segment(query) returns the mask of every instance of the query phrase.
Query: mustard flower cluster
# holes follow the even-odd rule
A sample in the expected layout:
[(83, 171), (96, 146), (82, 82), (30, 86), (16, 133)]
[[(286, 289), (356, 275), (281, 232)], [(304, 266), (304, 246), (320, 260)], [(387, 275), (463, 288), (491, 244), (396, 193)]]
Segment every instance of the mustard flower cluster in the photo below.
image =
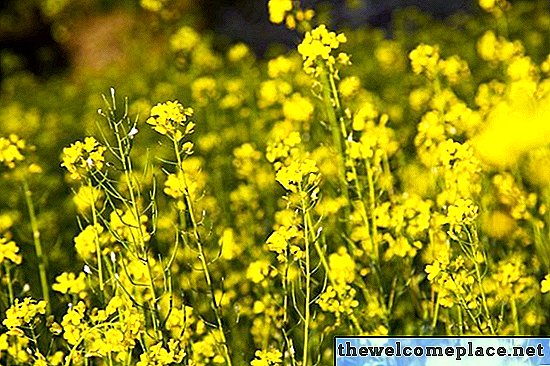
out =
[(8, 332), (14, 333), (21, 332), (20, 328), (31, 323), (32, 320), (37, 316), (41, 314), (45, 314), (46, 302), (42, 301), (37, 301), (28, 297), (20, 301), (16, 298), (14, 304), (6, 311), (5, 318), (2, 323), (2, 324), (8, 328)]
[(333, 52), (339, 48), (341, 44), (347, 42), (347, 38), (343, 33), (337, 34), (338, 33), (328, 31), (325, 25), (320, 26), (305, 34), (303, 41), (297, 48), (299, 53), (303, 59), (303, 68), (305, 72), (309, 74), (320, 75), (325, 64), (332, 73), (334, 71), (334, 67), (337, 62), (345, 65), (350, 64), (350, 57), (345, 53), (341, 52), (334, 56)]
[(187, 135), (193, 132), (195, 126), (194, 122), (188, 120), (193, 116), (193, 108), (184, 108), (178, 101), (167, 101), (169, 102), (156, 104), (151, 110), (150, 116), (145, 122), (152, 125), (154, 130), (160, 134), (168, 136), (176, 141), (179, 141)]
[[(391, 35), (379, 29), (351, 29), (342, 34), (323, 25), (330, 12), (300, 9), (300, 1), (272, 0), (264, 2), (272, 22), (288, 27), (299, 40), (297, 49), (272, 48), (258, 60), (251, 46), (241, 43), (229, 44), (186, 24), (192, 2), (143, 0), (140, 7), (122, 8), (112, 24), (130, 24), (128, 14), (151, 23), (153, 27), (129, 27), (133, 32), (107, 67), (97, 70), (75, 64), (72, 75), (43, 80), (32, 76), (11, 52), (1, 52), (0, 162), (2, 166), (0, 210), (0, 364), (19, 365), (297, 365), (330, 365), (334, 356), (330, 340), (335, 335), (414, 335), (441, 336), (547, 334), (550, 281), (550, 165), (550, 60), (547, 37), (550, 13), (544, 0), (524, 1), (479, 0), (480, 11), (440, 21), (410, 9), (394, 14)], [(74, 7), (48, 0), (39, 6), (63, 39), (67, 22), (72, 22)], [(97, 111), (97, 86), (113, 83), (130, 94), (122, 103), (112, 88), (102, 99), (106, 105)], [(76, 141), (61, 154), (63, 171), (58, 169), (59, 141)], [(351, 12), (361, 1), (346, 1)], [(151, 39), (165, 43), (151, 48)], [(87, 130), (96, 137), (80, 138)]]
[(78, 141), (63, 149), (62, 163), (61, 166), (67, 169), (72, 179), (77, 180), (83, 179), (87, 173), (94, 171), (99, 171), (104, 167), (106, 147), (101, 145), (94, 137), (86, 137), (82, 143), (82, 141)]
[(309, 27), (309, 23), (315, 15), (314, 9), (300, 9), (295, 7), (295, 0), (270, 0), (267, 2), (269, 19), (273, 24), (280, 24), (284, 22), (288, 29), (294, 29), (298, 26)]
[(452, 84), (456, 84), (469, 76), (470, 71), (467, 63), (458, 56), (454, 55), (445, 59), (441, 58), (438, 47), (424, 44), (420, 44), (413, 50), (409, 54), (412, 69), (415, 74), (423, 74), (432, 79), (439, 75), (443, 76)]
[(269, 0), (268, 3), (269, 18), (271, 22), (278, 24), (282, 23), (285, 19), (285, 15), (292, 10), (293, 4), (292, 0)]
[(17, 163), (24, 160), (24, 156), (22, 152), (26, 147), (25, 141), (14, 134), (11, 134), (8, 138), (0, 137), (0, 163), (9, 168), (14, 168)]
[(255, 359), (251, 361), (250, 366), (273, 366), (280, 365), (282, 361), (282, 355), (280, 351), (276, 350), (271, 350), (267, 351), (255, 351)]
[(15, 264), (20, 264), (22, 261), (22, 257), (19, 253), (19, 248), (15, 242), (4, 236), (0, 236), (0, 263), (5, 262), (3, 261), (9, 260)]

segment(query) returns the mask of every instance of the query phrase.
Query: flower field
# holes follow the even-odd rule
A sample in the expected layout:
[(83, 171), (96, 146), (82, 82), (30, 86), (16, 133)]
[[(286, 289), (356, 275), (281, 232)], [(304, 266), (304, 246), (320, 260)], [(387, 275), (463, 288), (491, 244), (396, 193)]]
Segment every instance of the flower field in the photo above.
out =
[[(332, 365), (334, 335), (549, 335), (550, 240), (550, 8), (547, 1), (479, 0), (472, 11), (437, 20), (412, 8), (395, 13), (389, 30), (365, 27), (346, 29), (331, 23), (328, 10), (303, 8), (299, 1), (270, 0), (265, 3), (271, 22), (291, 32), (297, 41), (291, 51), (274, 45), (260, 58), (244, 43), (230, 44), (192, 26), (172, 0), (143, 0), (130, 11), (138, 19), (124, 45), (122, 55), (100, 69), (81, 67), (69, 73), (43, 78), (30, 74), (13, 53), (0, 53), (3, 74), (0, 89), (0, 222), (0, 365), (208, 365), (295, 366)], [(44, 11), (54, 19), (68, 16), (58, 6), (67, 2), (44, 1)]]

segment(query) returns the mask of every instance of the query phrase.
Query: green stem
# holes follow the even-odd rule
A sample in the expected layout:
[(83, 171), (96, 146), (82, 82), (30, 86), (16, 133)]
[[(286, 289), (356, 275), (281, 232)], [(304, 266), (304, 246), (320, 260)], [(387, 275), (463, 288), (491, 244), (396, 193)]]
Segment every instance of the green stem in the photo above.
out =
[(372, 167), (370, 163), (369, 159), (364, 159), (366, 164), (367, 176), (369, 195), (369, 203), (371, 214), (372, 230), (374, 257), (378, 265), (380, 258), (379, 248), (377, 240), (378, 235), (377, 230), (376, 215), (374, 214), (376, 206), (375, 197), (375, 189), (374, 184)]
[(437, 294), (437, 298), (436, 300), (435, 307), (433, 315), (432, 324), (432, 336), (435, 332), (435, 331), (437, 324), (439, 313), (439, 308), (440, 304), (439, 299), (439, 294)]
[(511, 305), (512, 315), (514, 323), (514, 327), (515, 335), (517, 336), (521, 335), (519, 323), (518, 319), (518, 315), (516, 302), (514, 298), (512, 298), (511, 301)]
[[(327, 116), (329, 120), (333, 143), (334, 147), (335, 146), (338, 157), (338, 164), (340, 183), (342, 192), (348, 203), (350, 202), (347, 182), (346, 177), (346, 171), (342, 137), (342, 126), (338, 122), (337, 116), (331, 101), (331, 85), (335, 83), (331, 75), (327, 75), (327, 73), (322, 73), (323, 97), (325, 103)], [(347, 225), (349, 214), (349, 207), (346, 207), (346, 215), (345, 220)], [(334, 98), (338, 108), (340, 107), (338, 98)], [(346, 137), (344, 132), (344, 138)]]
[(177, 161), (177, 170), (176, 174), (181, 173), (184, 186), (184, 196), (191, 222), (193, 233), (199, 254), (199, 258), (206, 282), (209, 290), (211, 301), (211, 307), (214, 312), (219, 330), (221, 334), (222, 346), (224, 350), (224, 355), (227, 365), (231, 366), (232, 364), (227, 341), (221, 317), (221, 312), (220, 305), (215, 297), (215, 291), (208, 266), (197, 223), (195, 216), (192, 200), (189, 193), (188, 186), (182, 164), (181, 154), (178, 142), (175, 138), (172, 138), (174, 145), (174, 149)]
[[(483, 286), (482, 280), (483, 280), (477, 259), (476, 258), (476, 254), (474, 251), (473, 256), (473, 260), (476, 276), (477, 281), (480, 291), (482, 299), (483, 308), (485, 312), (485, 315), (487, 319), (487, 323), (490, 331), (492, 335), (496, 335), (496, 333), (492, 321), (491, 315), (488, 306), (485, 292)], [(479, 248), (480, 244), (476, 229), (474, 227), (473, 234), (473, 240), (476, 248)]]
[[(338, 286), (333, 277), (330, 276), (330, 268), (324, 252), (319, 244), (319, 240), (314, 240), (313, 245), (319, 257), (319, 259), (323, 268), (327, 274), (330, 284), (335, 290)], [(354, 314), (350, 314), (350, 319), (352, 323), (360, 334), (363, 334), (363, 330), (357, 318)], [(311, 216), (309, 214), (308, 210), (306, 214), (306, 219), (308, 223), (309, 227), (313, 227)], [(336, 292), (337, 296), (340, 301), (343, 299), (341, 295), (337, 290)]]
[(459, 326), (459, 335), (462, 336), (463, 334), (464, 322), (463, 318), (462, 309), (461, 307), (457, 307), (458, 316)]
[(302, 199), (302, 206), (304, 229), (304, 236), (305, 268), (305, 298), (304, 303), (305, 307), (304, 322), (304, 330), (303, 349), (302, 366), (308, 366), (309, 332), (310, 320), (311, 314), (310, 314), (311, 280), (310, 255), (310, 247), (309, 232), (310, 230), (308, 217), (309, 218), (307, 205), (304, 199), (304, 192), (300, 184), (299, 189)]
[(88, 183), (92, 197), (91, 202), (92, 219), (94, 232), (94, 239), (96, 247), (96, 257), (98, 265), (99, 285), (102, 296), (104, 296), (104, 282), (103, 277), (102, 256), (100, 244), (99, 237), (97, 230), (98, 222), (96, 209), (95, 205), (94, 194), (94, 189), (91, 180), (88, 180)]
[(23, 184), (24, 194), (30, 220), (34, 245), (37, 258), (39, 274), (43, 298), (46, 302), (46, 309), (48, 316), (51, 312), (51, 308), (46, 268), (47, 266), (47, 259), (44, 255), (40, 237), (40, 233), (36, 216), (36, 212), (32, 198), (32, 192), (31, 192), (27, 181), (25, 177), (23, 177), (22, 182)]
[(124, 147), (120, 132), (116, 123), (114, 125), (114, 130), (117, 141), (118, 147), (120, 153), (126, 180), (127, 187), (129, 192), (131, 205), (132, 214), (137, 222), (138, 240), (138, 257), (140, 258), (146, 263), (148, 272), (149, 282), (149, 286), (152, 298), (152, 304), (149, 306), (152, 311), (151, 318), (154, 331), (157, 337), (162, 338), (161, 330), (159, 329), (158, 325), (162, 323), (156, 288), (154, 284), (154, 278), (149, 259), (148, 250), (146, 246), (142, 226), (141, 217), (134, 191), (134, 186), (132, 172), (132, 162), (129, 156), (129, 152)]
[(13, 290), (13, 286), (11, 276), (10, 270), (11, 271), (10, 265), (6, 262), (4, 268), (5, 266), (7, 284), (8, 290), (9, 302), (10, 306), (14, 303), (14, 299), (15, 299)]

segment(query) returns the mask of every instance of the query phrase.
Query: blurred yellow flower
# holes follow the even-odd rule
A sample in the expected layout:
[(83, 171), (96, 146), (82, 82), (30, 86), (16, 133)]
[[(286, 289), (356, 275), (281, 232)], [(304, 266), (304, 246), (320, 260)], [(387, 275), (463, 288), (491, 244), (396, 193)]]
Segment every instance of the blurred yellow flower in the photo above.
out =
[(268, 0), (268, 6), (269, 18), (272, 23), (278, 24), (282, 23), (285, 19), (286, 13), (291, 11), (293, 6), (292, 5), (292, 0)]
[(0, 237), (0, 263), (7, 259), (16, 264), (20, 264), (22, 260), (22, 255), (18, 254), (19, 248), (14, 241), (9, 240), (1, 235)]
[(26, 146), (25, 141), (14, 134), (11, 134), (8, 138), (0, 137), (0, 163), (10, 168), (14, 168), (17, 162), (24, 160), (24, 156), (22, 155), (22, 151)]
[(546, 293), (550, 291), (550, 275), (546, 275), (544, 279), (541, 282), (541, 291), (542, 293)]
[(550, 125), (548, 121), (550, 117), (550, 98), (537, 99), (531, 96), (530, 92), (520, 88), (505, 100), (497, 104), (487, 117), (486, 126), (473, 140), (474, 147), (481, 158), (490, 164), (501, 167), (511, 166), (527, 152), (547, 145), (550, 140)]

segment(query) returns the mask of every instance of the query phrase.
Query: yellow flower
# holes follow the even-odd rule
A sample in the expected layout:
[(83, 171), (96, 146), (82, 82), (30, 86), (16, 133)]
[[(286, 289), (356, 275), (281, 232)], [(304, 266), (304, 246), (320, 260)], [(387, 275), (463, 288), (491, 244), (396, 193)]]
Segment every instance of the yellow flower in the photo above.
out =
[(187, 329), (194, 323), (197, 322), (193, 312), (194, 311), (192, 307), (184, 305), (180, 308), (173, 307), (166, 321), (166, 328), (174, 334), (181, 334)]
[(258, 106), (261, 108), (265, 108), (271, 106), (276, 103), (285, 100), (285, 98), (292, 90), (292, 86), (284, 81), (278, 80), (268, 80), (261, 83), (258, 92)]
[(342, 97), (346, 98), (350, 98), (353, 96), (360, 90), (361, 86), (361, 82), (359, 78), (355, 76), (350, 76), (341, 80), (338, 86), (338, 89)]
[(448, 206), (447, 211), (447, 219), (452, 228), (455, 228), (461, 225), (469, 225), (473, 223), (477, 216), (478, 212), (478, 207), (474, 204), (472, 200), (460, 198), (453, 204)]
[(0, 352), (8, 350), (9, 346), (8, 338), (8, 334), (7, 333), (4, 333), (0, 334)]
[(7, 310), (5, 314), (5, 318), (2, 323), (5, 326), (10, 330), (14, 330), (14, 329), (30, 323), (32, 319), (36, 316), (40, 314), (45, 314), (46, 306), (46, 301), (37, 301), (28, 297), (21, 302), (19, 299), (15, 299), (14, 304)]
[(4, 262), (4, 260), (9, 260), (16, 264), (20, 264), (22, 260), (22, 256), (18, 254), (19, 248), (14, 241), (11, 241), (4, 237), (0, 235), (0, 263)]
[(82, 298), (86, 297), (86, 290), (87, 286), (86, 281), (86, 277), (84, 273), (79, 273), (78, 277), (72, 272), (65, 272), (60, 275), (56, 277), (56, 282), (51, 286), (53, 290), (59, 292), (63, 294), (75, 294)]
[(499, 239), (503, 239), (507, 237), (511, 234), (515, 227), (516, 223), (514, 219), (509, 215), (502, 211), (493, 211), (483, 220), (482, 225), (483, 231), (490, 236)]
[(63, 317), (61, 325), (64, 331), (63, 336), (66, 341), (71, 345), (77, 345), (80, 341), (82, 336), (86, 331), (89, 328), (84, 318), (86, 309), (84, 302), (80, 301), (77, 305), (70, 307), (67, 312)]
[(314, 160), (308, 159), (304, 159), (302, 160), (292, 160), (289, 165), (280, 167), (276, 174), (276, 180), (287, 190), (293, 192), (298, 192), (298, 190), (306, 191), (307, 189), (317, 185), (320, 178), (319, 171)]
[(477, 42), (477, 52), (483, 60), (495, 62), (496, 61), (507, 61), (515, 57), (524, 55), (524, 48), (520, 41), (511, 42), (502, 37), (497, 37), (493, 31), (486, 31)]
[(467, 62), (463, 60), (458, 56), (454, 55), (446, 59), (439, 60), (438, 67), (441, 72), (448, 80), (452, 84), (456, 84), (462, 79), (469, 77), (470, 71)]
[(355, 271), (356, 265), (352, 257), (348, 253), (345, 247), (340, 247), (337, 252), (329, 255), (329, 263), (330, 271), (329, 275), (339, 284), (352, 283), (355, 277)]
[(259, 283), (263, 281), (269, 274), (270, 270), (270, 265), (268, 261), (264, 260), (259, 260), (251, 263), (250, 264), (246, 272), (246, 277), (251, 280), (255, 283)]
[(479, 6), (484, 10), (487, 12), (492, 13), (496, 13), (497, 16), (500, 16), (499, 11), (504, 10), (511, 5), (505, 0), (479, 0)]
[(25, 141), (14, 134), (11, 134), (8, 138), (0, 137), (0, 164), (2, 164), (9, 168), (14, 168), (16, 163), (25, 159), (21, 152), (25, 149), (26, 145)]
[[(75, 249), (80, 257), (85, 260), (89, 260), (96, 251), (96, 240), (99, 240), (99, 236), (103, 231), (104, 229), (101, 225), (97, 224), (95, 226), (89, 225), (84, 228), (81, 233), (77, 235), (74, 239)], [(100, 240), (100, 244), (104, 241)]]
[[(201, 42), (200, 36), (193, 28), (186, 26), (182, 26), (170, 39), (170, 45), (171, 49), (175, 52), (182, 52), (187, 53), (191, 51)], [(160, 0), (153, 0), (158, 1)]]
[(374, 55), (379, 63), (383, 70), (389, 71), (394, 70), (402, 70), (405, 65), (405, 59), (403, 56), (403, 51), (399, 43), (395, 41), (385, 40), (379, 43), (381, 44), (375, 49)]
[(290, 241), (294, 238), (298, 237), (300, 233), (298, 229), (294, 226), (286, 226), (282, 225), (269, 236), (266, 242), (269, 251), (274, 252), (278, 254), (277, 258), (280, 262), (284, 262), (286, 260), (285, 253)]
[(193, 115), (193, 108), (184, 108), (178, 101), (169, 101), (164, 103), (160, 103), (154, 106), (151, 110), (150, 116), (145, 122), (152, 125), (154, 130), (163, 135), (167, 135), (179, 142), (184, 136), (193, 132), (194, 123), (187, 119)]
[(77, 180), (81, 179), (86, 173), (95, 170), (102, 170), (104, 163), (104, 155), (106, 148), (99, 143), (94, 137), (85, 137), (84, 142), (80, 141), (77, 141), (68, 147), (63, 148), (62, 162), (61, 166), (66, 168), (70, 174), (71, 178)]
[(409, 57), (414, 74), (418, 74), (425, 73), (428, 77), (432, 78), (437, 72), (437, 68), (439, 60), (439, 50), (438, 46), (433, 46), (424, 44), (420, 44), (413, 50), (409, 53)]
[(93, 206), (97, 205), (103, 196), (103, 192), (99, 188), (95, 187), (91, 187), (87, 185), (83, 185), (79, 187), (78, 191), (73, 198), (73, 201), (79, 213), (84, 213), (90, 209)]
[(481, 8), (487, 11), (489, 11), (493, 9), (496, 5), (496, 0), (479, 0), (479, 4)]
[(541, 282), (541, 291), (542, 293), (546, 293), (550, 291), (550, 275), (546, 275), (544, 279)]
[(227, 57), (231, 62), (236, 63), (242, 60), (247, 57), (251, 53), (249, 48), (246, 44), (242, 43), (239, 43), (234, 45), (229, 49), (227, 53)]
[(318, 300), (319, 307), (324, 311), (334, 313), (338, 319), (343, 314), (351, 315), (359, 304), (359, 302), (355, 299), (356, 291), (354, 288), (349, 285), (344, 284), (340, 284), (335, 288), (329, 285), (325, 291), (321, 295)]
[(312, 104), (308, 98), (302, 96), (298, 93), (294, 93), (290, 98), (287, 98), (283, 104), (283, 113), (285, 117), (289, 120), (299, 122), (305, 122), (310, 120), (314, 112), (314, 108)]
[(487, 117), (485, 127), (474, 139), (474, 145), (481, 158), (487, 162), (496, 166), (504, 167), (511, 166), (528, 152), (547, 145), (550, 137), (550, 125), (548, 121), (550, 117), (550, 98), (536, 99), (529, 90), (518, 90), (504, 100), (497, 104)]
[(441, 272), (444, 268), (441, 264), (439, 260), (435, 260), (431, 265), (426, 265), (425, 270), (425, 271), (428, 275), (427, 277), (430, 282), (432, 282)]
[(156, 12), (160, 11), (163, 7), (166, 0), (140, 0), (140, 5), (145, 9), (151, 11)]
[(306, 33), (302, 42), (297, 49), (303, 59), (303, 67), (305, 72), (309, 74), (317, 74), (319, 65), (318, 62), (323, 61), (327, 63), (331, 71), (333, 66), (336, 62), (336, 59), (331, 55), (332, 51), (337, 49), (343, 43), (347, 42), (347, 38), (343, 33), (337, 34), (334, 32), (329, 32), (324, 24)]
[(278, 56), (278, 57), (268, 61), (268, 76), (274, 79), (282, 76), (287, 75), (295, 71), (299, 68), (299, 64), (295, 60), (288, 57), (282, 56)]
[(164, 193), (169, 196), (176, 199), (181, 198), (185, 195), (185, 191), (187, 187), (185, 183), (184, 172), (180, 172), (177, 174), (169, 174), (166, 179), (165, 184)]
[(141, 215), (138, 219), (131, 210), (122, 211), (121, 209), (117, 209), (110, 214), (110, 228), (114, 233), (118, 240), (122, 240), (131, 243), (140, 243), (140, 241), (146, 242), (150, 240), (150, 235), (147, 230), (147, 225), (148, 219), (146, 215)]
[(257, 350), (255, 353), (255, 359), (251, 361), (250, 366), (274, 366), (279, 365), (282, 361), (282, 353), (278, 350)]
[(180, 345), (179, 341), (174, 340), (173, 338), (168, 341), (167, 347), (160, 342), (152, 346), (150, 346), (146, 353), (142, 353), (140, 356), (139, 362), (135, 365), (140, 366), (147, 366), (154, 365), (158, 366), (171, 365), (175, 363), (179, 364), (185, 355), (185, 350)]
[(232, 228), (227, 228), (223, 231), (219, 240), (219, 244), (221, 248), (221, 254), (222, 258), (229, 260), (236, 258), (242, 251), (243, 249), (236, 240), (235, 236), (235, 232)]
[(286, 13), (292, 11), (292, 0), (269, 0), (268, 5), (269, 18), (271, 22), (276, 24), (280, 24), (284, 21)]
[(193, 81), (191, 85), (192, 96), (194, 101), (195, 101), (200, 105), (207, 105), (209, 101), (214, 100), (217, 96), (217, 84), (215, 79), (211, 77), (200, 77)]

